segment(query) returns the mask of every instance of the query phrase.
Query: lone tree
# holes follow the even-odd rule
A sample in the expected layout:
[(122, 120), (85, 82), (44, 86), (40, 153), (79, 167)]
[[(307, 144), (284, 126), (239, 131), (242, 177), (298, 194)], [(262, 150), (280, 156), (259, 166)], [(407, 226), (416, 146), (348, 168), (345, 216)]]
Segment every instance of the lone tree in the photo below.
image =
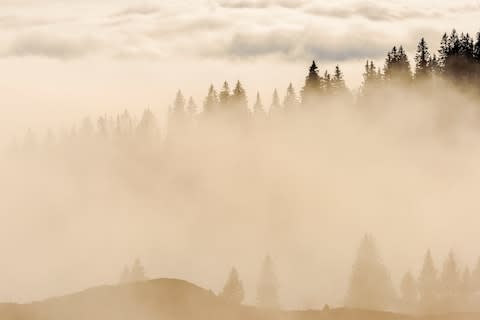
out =
[(363, 239), (358, 251), (357, 257), (352, 270), (349, 289), (346, 300), (346, 305), (350, 307), (375, 310), (387, 310), (392, 307), (396, 299), (393, 284), (386, 268), (382, 263), (372, 236), (366, 235)]
[(266, 256), (262, 266), (259, 280), (257, 290), (257, 306), (264, 308), (275, 309), (279, 307), (278, 294), (278, 288), (277, 279), (274, 272), (274, 267), (273, 262), (270, 256)]
[(237, 270), (234, 268), (232, 268), (226, 283), (220, 295), (223, 298), (229, 302), (237, 304), (241, 304), (244, 299), (244, 290), (243, 285), (239, 277)]

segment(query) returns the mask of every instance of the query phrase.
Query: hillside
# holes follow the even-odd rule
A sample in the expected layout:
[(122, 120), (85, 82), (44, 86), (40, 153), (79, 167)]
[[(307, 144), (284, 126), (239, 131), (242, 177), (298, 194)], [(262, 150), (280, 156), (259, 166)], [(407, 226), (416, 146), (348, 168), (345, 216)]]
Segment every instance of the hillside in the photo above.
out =
[[(233, 320), (273, 319), (277, 320), (360, 320), (364, 319), (373, 320), (391, 320), (414, 319), (411, 317), (382, 312), (341, 309), (336, 309), (328, 311), (268, 311), (246, 306), (235, 306), (228, 304), (217, 297), (211, 292), (184, 281), (169, 279), (161, 279), (126, 285), (97, 287), (75, 294), (30, 304), (0, 304), (0, 319), (5, 320), (128, 320), (151, 320), (155, 319), (202, 320), (226, 319)], [(456, 315), (425, 317), (424, 320), (479, 319), (480, 315), (474, 314)]]

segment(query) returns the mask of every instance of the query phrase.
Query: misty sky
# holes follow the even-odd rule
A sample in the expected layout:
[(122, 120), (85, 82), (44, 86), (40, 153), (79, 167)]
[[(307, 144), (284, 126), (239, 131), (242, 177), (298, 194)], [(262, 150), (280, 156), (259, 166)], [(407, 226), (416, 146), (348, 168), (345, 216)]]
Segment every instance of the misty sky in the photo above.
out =
[(95, 117), (100, 114), (124, 109), (139, 110), (149, 107), (157, 111), (165, 110), (173, 98), (176, 90), (181, 87), (187, 96), (193, 95), (200, 104), (210, 83), (220, 86), (223, 80), (243, 80), (251, 100), (258, 89), (268, 104), (274, 87), (278, 87), (282, 95), (291, 80), (298, 90), (302, 84), (309, 61), (317, 58), (322, 69), (332, 69), (337, 62), (343, 66), (348, 85), (355, 89), (360, 83), (364, 60), (370, 58), (382, 63), (388, 49), (395, 44), (404, 44), (411, 52), (420, 36), (425, 36), (435, 48), (442, 32), (454, 28), (473, 33), (479, 29), (480, 2), (471, 0), (451, 1), (380, 1), (236, 0), (155, 1), (111, 0), (98, 1), (48, 0), (0, 0), (0, 58), (2, 105), (0, 116), (8, 124), (1, 129), (0, 136), (17, 132), (14, 128), (71, 126), (73, 122), (89, 114)]

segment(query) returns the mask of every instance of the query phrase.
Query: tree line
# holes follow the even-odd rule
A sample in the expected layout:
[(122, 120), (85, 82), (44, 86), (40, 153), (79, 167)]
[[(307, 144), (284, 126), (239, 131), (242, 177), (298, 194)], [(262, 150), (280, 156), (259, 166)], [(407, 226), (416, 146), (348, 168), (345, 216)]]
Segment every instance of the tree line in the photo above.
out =
[(373, 238), (368, 235), (363, 239), (358, 251), (357, 257), (353, 267), (346, 302), (347, 306), (359, 308), (385, 310), (399, 310), (407, 313), (458, 312), (478, 311), (478, 305), (480, 301), (480, 259), (473, 270), (466, 266), (462, 269), (459, 265), (453, 252), (449, 253), (445, 260), (441, 269), (437, 269), (431, 251), (426, 252), (423, 264), (417, 276), (411, 271), (406, 272), (401, 281), (398, 294), (385, 266), (382, 262)]
[[(337, 65), (332, 74), (328, 71), (321, 74), (315, 60), (310, 66), (303, 86), (298, 93), (290, 82), (282, 99), (276, 88), (272, 95), (270, 104), (265, 104), (259, 92), (250, 107), (245, 89), (239, 80), (232, 88), (226, 80), (218, 91), (211, 84), (201, 106), (191, 97), (187, 99), (180, 89), (168, 111), (168, 130), (164, 130), (162, 137), (185, 135), (189, 127), (198, 127), (199, 123), (214, 119), (226, 121), (230, 118), (232, 127), (251, 122), (251, 120), (277, 119), (296, 111), (315, 110), (318, 106), (339, 103), (346, 105), (371, 105), (383, 100), (391, 87), (409, 91), (421, 91), (424, 85), (434, 86), (428, 93), (435, 94), (434, 85), (440, 81), (446, 81), (453, 86), (480, 94), (480, 32), (473, 38), (467, 33), (458, 33), (455, 29), (449, 34), (445, 33), (442, 37), (438, 53), (431, 53), (427, 41), (423, 38), (419, 41), (414, 59), (413, 68), (403, 46), (394, 46), (387, 54), (383, 67), (377, 67), (372, 59), (366, 61), (362, 84), (358, 93), (354, 94), (347, 88), (341, 68)], [(104, 137), (152, 136), (160, 136), (160, 126), (152, 110), (146, 109), (138, 120), (127, 111), (115, 116), (100, 116), (95, 123), (89, 118), (85, 118), (78, 128), (74, 126), (69, 130), (65, 130), (57, 137), (50, 129), (43, 140), (44, 144), (49, 145), (62, 140), (74, 139), (80, 136), (90, 136), (94, 134)], [(33, 132), (28, 130), (22, 143), (15, 141), (12, 145), (17, 147), (22, 146), (33, 147), (40, 144)]]

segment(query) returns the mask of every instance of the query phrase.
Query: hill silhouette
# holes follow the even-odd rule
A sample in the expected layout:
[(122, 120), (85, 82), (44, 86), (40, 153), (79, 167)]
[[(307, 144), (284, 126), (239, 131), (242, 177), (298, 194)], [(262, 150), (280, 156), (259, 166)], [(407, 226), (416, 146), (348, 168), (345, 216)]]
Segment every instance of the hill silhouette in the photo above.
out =
[(159, 279), (148, 281), (123, 285), (97, 287), (74, 294), (29, 304), (0, 304), (0, 319), (5, 320), (116, 320), (151, 320), (155, 319), (190, 320), (212, 320), (219, 319), (240, 320), (269, 319), (282, 320), (368, 320), (404, 320), (412, 319), (439, 320), (462, 319), (467, 320), (480, 318), (480, 314), (455, 314), (419, 317), (410, 316), (378, 311), (358, 310), (342, 308), (320, 311), (311, 310), (305, 311), (282, 311), (264, 310), (249, 306), (244, 306), (232, 304), (209, 291), (183, 280), (169, 279)]

